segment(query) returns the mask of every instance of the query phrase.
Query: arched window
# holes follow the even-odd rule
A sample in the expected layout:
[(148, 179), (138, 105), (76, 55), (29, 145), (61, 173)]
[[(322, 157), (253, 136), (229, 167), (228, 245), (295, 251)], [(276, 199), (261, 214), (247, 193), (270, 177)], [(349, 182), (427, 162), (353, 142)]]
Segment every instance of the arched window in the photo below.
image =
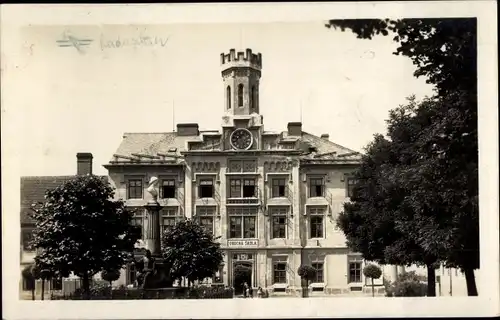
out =
[(243, 84), (239, 84), (238, 89), (238, 106), (241, 107), (243, 106)]
[(227, 86), (226, 92), (227, 108), (227, 109), (231, 109), (231, 90), (230, 86)]
[(251, 108), (252, 110), (255, 109), (255, 102), (256, 98), (255, 93), (255, 86), (252, 86), (251, 93)]

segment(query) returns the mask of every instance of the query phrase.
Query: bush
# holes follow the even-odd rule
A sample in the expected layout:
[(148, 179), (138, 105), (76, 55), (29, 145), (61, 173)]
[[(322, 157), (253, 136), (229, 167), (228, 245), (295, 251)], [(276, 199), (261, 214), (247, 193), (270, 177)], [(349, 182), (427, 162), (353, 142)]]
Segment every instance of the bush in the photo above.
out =
[(385, 278), (384, 280), (384, 284), (386, 288), (386, 296), (405, 297), (411, 297), (426, 296), (427, 292), (427, 285), (425, 282), (425, 277), (419, 276), (413, 271), (409, 272), (403, 273), (398, 276), (398, 280), (390, 284)]
[(314, 278), (314, 277), (316, 273), (316, 269), (311, 266), (305, 265), (301, 265), (298, 269), (297, 273), (302, 279), (308, 281)]

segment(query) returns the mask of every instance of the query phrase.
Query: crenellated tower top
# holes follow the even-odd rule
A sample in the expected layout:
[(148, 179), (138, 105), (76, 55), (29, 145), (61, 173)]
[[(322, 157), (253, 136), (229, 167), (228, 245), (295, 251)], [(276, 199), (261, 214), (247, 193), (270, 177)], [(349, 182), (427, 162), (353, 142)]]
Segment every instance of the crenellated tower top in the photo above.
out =
[(262, 68), (262, 57), (261, 53), (254, 54), (251, 49), (246, 49), (246, 52), (240, 51), (238, 52), (234, 49), (230, 49), (229, 54), (221, 53), (221, 64), (223, 67), (223, 71), (235, 67), (248, 67), (260, 71)]

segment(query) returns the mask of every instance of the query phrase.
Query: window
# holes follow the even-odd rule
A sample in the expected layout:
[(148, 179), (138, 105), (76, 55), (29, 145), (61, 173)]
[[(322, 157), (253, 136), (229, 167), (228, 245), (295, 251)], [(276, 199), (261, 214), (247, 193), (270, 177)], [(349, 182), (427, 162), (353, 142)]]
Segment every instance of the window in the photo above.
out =
[(256, 98), (255, 91), (255, 86), (252, 86), (251, 91), (251, 108), (252, 110), (255, 109), (255, 102)]
[(285, 262), (275, 262), (273, 268), (273, 283), (279, 283), (279, 284), (283, 283), (287, 283), (286, 271), (287, 265)]
[(140, 232), (141, 240), (143, 237), (143, 218), (144, 220), (142, 213), (134, 213), (131, 222), (131, 224), (135, 226), (139, 226), (140, 228)]
[(361, 258), (355, 257), (356, 258), (351, 258), (349, 262), (349, 283), (360, 283), (361, 281), (362, 263)]
[(282, 178), (275, 178), (277, 179), (272, 179), (272, 196), (273, 198), (280, 197), (284, 197), (286, 196), (285, 192), (286, 188), (286, 179)]
[(31, 229), (23, 229), (22, 232), (22, 247), (24, 251), (33, 251), (33, 249), (31, 247), (31, 242), (33, 239), (33, 230)]
[(256, 195), (255, 179), (244, 179), (243, 182), (243, 197), (255, 197)]
[(314, 283), (323, 283), (324, 281), (324, 266), (323, 262), (314, 262), (316, 263), (312, 263), (312, 266), (316, 271), (315, 275), (312, 281)]
[(213, 181), (212, 179), (202, 179), (201, 181), (200, 179), (199, 192), (199, 198), (213, 198), (214, 194), (214, 190)]
[(243, 106), (243, 84), (239, 84), (238, 87), (238, 106), (241, 107)]
[(321, 238), (324, 236), (323, 233), (323, 224), (324, 212), (324, 208), (320, 207), (311, 207), (307, 210), (309, 210), (310, 220), (310, 238)]
[(167, 179), (161, 181), (160, 196), (160, 198), (166, 199), (169, 198), (175, 198), (176, 196), (176, 192), (175, 179)]
[(215, 207), (197, 207), (197, 219), (199, 224), (208, 232), (212, 234), (213, 234), (214, 230), (214, 219)]
[(322, 197), (323, 195), (324, 189), (323, 178), (311, 178), (309, 181), (310, 197)]
[(143, 181), (140, 179), (130, 179), (128, 182), (128, 199), (142, 199), (143, 197)]
[(256, 238), (256, 223), (257, 209), (252, 207), (244, 207), (240, 208), (228, 208), (229, 222), (229, 238)]
[(241, 180), (237, 179), (231, 179), (230, 182), (230, 197), (232, 198), (236, 198), (241, 197)]
[(230, 182), (230, 190), (229, 194), (230, 198), (251, 197), (256, 197), (256, 192), (255, 179), (231, 179)]
[(231, 109), (231, 90), (230, 86), (227, 86), (226, 91), (227, 108), (227, 109)]
[(272, 232), (271, 237), (274, 238), (286, 238), (287, 218), (287, 208), (273, 208), (271, 209), (272, 223)]
[(62, 290), (62, 279), (60, 278), (55, 278), (51, 280), (51, 286), (52, 290)]
[(353, 178), (348, 178), (347, 181), (347, 195), (348, 197), (352, 197), (354, 188), (355, 186), (358, 182), (358, 180)]
[(176, 225), (180, 218), (178, 215), (178, 209), (177, 207), (174, 207), (170, 208), (164, 208), (160, 211), (161, 215), (161, 230), (162, 234), (166, 230)]
[(223, 283), (223, 278), (222, 278), (224, 266), (223, 264), (219, 266), (218, 270), (214, 275), (212, 278), (212, 283)]

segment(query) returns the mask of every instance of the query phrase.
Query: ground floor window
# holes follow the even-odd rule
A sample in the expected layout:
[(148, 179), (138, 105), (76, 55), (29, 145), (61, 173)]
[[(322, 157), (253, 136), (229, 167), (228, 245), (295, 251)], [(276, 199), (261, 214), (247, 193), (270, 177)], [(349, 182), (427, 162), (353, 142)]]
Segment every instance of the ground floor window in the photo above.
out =
[(273, 283), (279, 283), (277, 284), (287, 283), (286, 271), (287, 265), (285, 262), (275, 262), (273, 268)]
[(316, 270), (315, 275), (312, 282), (315, 283), (323, 283), (324, 281), (324, 263), (322, 262), (314, 262), (316, 263), (312, 263), (312, 267)]
[(349, 283), (358, 283), (362, 282), (361, 276), (362, 272), (362, 261), (360, 257), (351, 257), (349, 261)]

